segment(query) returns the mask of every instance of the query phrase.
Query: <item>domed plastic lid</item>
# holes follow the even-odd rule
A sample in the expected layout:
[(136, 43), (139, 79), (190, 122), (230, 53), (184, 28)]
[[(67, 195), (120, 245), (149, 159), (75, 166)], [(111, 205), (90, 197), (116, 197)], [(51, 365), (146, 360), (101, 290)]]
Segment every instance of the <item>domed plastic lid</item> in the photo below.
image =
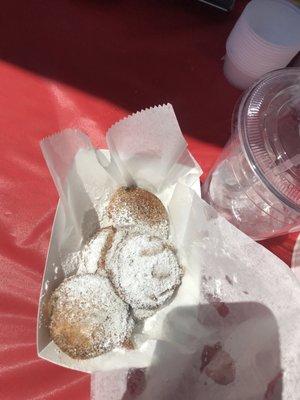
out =
[(238, 120), (239, 131), (244, 148), (252, 167), (269, 189), (287, 205), (300, 212), (300, 68), (287, 68), (270, 73), (264, 76), (260, 81), (250, 88), (243, 98), (239, 109)]

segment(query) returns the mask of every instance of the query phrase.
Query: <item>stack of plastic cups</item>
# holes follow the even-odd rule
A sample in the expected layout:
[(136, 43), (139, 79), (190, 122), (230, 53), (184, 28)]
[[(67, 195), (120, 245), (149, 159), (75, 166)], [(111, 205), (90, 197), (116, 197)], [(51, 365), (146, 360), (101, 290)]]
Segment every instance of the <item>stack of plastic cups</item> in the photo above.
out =
[(300, 8), (291, 3), (287, 0), (252, 0), (246, 7), (229, 36), (226, 43), (226, 53), (224, 65), (224, 73), (229, 82), (236, 87), (243, 89), (247, 88), (264, 74), (273, 70), (286, 67), (300, 49)]

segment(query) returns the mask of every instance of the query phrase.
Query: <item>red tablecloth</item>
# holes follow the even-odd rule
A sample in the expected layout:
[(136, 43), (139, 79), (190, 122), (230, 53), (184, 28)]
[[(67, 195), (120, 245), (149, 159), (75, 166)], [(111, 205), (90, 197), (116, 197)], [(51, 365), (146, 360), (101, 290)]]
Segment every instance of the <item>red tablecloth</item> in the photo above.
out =
[[(0, 400), (89, 399), (90, 376), (55, 366), (37, 358), (35, 340), (38, 298), (51, 227), (58, 197), (39, 148), (39, 142), (43, 137), (64, 127), (80, 127), (89, 134), (95, 146), (101, 144), (101, 135), (114, 122), (127, 114), (145, 107), (166, 102), (172, 103), (192, 153), (204, 169), (204, 178), (230, 134), (230, 120), (233, 107), (240, 93), (229, 85), (223, 77), (221, 59), (225, 50), (225, 39), (246, 2), (238, 1), (235, 10), (229, 15), (220, 13), (190, 0), (157, 2), (136, 0), (128, 1), (24, 1), (10, 0), (1, 4), (0, 17), (1, 56), (0, 69), (0, 187), (0, 228)], [(265, 245), (290, 264), (294, 235), (267, 241)]]

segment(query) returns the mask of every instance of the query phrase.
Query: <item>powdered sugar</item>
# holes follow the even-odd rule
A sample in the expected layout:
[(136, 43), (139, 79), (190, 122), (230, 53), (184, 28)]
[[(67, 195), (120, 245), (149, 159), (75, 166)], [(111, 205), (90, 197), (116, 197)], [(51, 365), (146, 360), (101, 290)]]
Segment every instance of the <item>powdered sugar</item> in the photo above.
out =
[(157, 309), (132, 309), (132, 313), (134, 318), (137, 320), (143, 320), (147, 318), (149, 318), (154, 315), (157, 311)]
[(100, 228), (103, 228), (108, 227), (112, 225), (112, 221), (107, 212), (107, 209), (111, 195), (111, 191), (110, 190), (106, 190), (101, 196), (96, 197), (97, 203), (94, 204), (95, 209), (97, 213), (100, 225)]
[(72, 271), (76, 271), (77, 274), (95, 273), (99, 266), (99, 261), (101, 257), (101, 253), (105, 245), (109, 233), (109, 229), (103, 229), (95, 235), (80, 251), (69, 254), (66, 259), (62, 263), (62, 267), (67, 277)]
[(167, 238), (169, 234), (169, 221), (167, 212), (161, 201), (152, 193), (140, 188), (132, 187), (133, 188), (120, 187), (112, 196), (107, 208), (113, 222), (113, 225), (118, 229), (124, 229), (133, 233), (146, 233), (164, 238)]
[(87, 274), (85, 275), (79, 275), (66, 279), (52, 295), (52, 319), (50, 327), (51, 336), (60, 348), (74, 358), (84, 358), (93, 357), (123, 344), (127, 338), (129, 338), (133, 329), (133, 321), (129, 314), (129, 307), (116, 294), (107, 278), (99, 275)]
[(156, 236), (163, 238), (167, 238), (169, 234), (169, 224), (167, 220), (163, 220), (152, 225), (145, 223), (145, 221), (135, 220), (134, 219), (129, 209), (123, 208), (114, 219), (114, 224), (117, 229), (121, 229), (129, 231), (133, 234), (146, 234)]
[[(158, 198), (145, 190), (120, 188), (116, 193), (125, 195), (125, 202), (119, 197), (113, 203), (104, 195), (105, 202), (99, 205), (101, 217), (100, 229), (84, 246), (80, 251), (70, 254), (62, 263), (62, 267), (67, 277), (76, 271), (77, 275), (65, 280), (52, 296), (52, 314), (50, 330), (52, 338), (59, 347), (73, 358), (90, 358), (110, 350), (130, 339), (133, 328), (133, 317), (138, 320), (152, 316), (156, 310), (170, 299), (181, 282), (182, 270), (174, 250), (167, 242), (157, 236), (167, 238), (169, 233), (169, 223), (166, 210)], [(96, 214), (90, 213), (86, 219), (94, 218)], [(113, 222), (114, 226), (102, 226)], [(145, 198), (145, 204), (141, 203)]]
[(177, 257), (173, 249), (165, 242), (159, 238), (146, 235), (128, 235), (124, 239), (120, 238), (113, 248), (109, 255), (109, 260), (107, 263), (107, 269), (110, 277), (117, 291), (122, 298), (135, 309), (154, 309), (162, 305), (171, 298), (175, 290), (181, 282), (182, 270), (178, 262)]

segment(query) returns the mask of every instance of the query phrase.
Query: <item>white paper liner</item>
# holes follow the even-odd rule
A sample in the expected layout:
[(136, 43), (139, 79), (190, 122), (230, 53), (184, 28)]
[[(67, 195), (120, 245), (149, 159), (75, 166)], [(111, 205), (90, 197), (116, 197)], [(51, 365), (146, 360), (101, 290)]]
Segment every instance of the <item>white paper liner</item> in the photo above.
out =
[[(214, 400), (299, 399), (300, 387), (299, 377), (300, 357), (299, 347), (300, 339), (300, 287), (289, 268), (274, 255), (242, 233), (220, 216), (215, 211), (196, 195), (192, 194), (189, 188), (178, 185), (176, 190), (180, 192), (181, 201), (189, 204), (192, 196), (192, 209), (189, 217), (191, 221), (202, 221), (188, 226), (185, 236), (189, 242), (189, 251), (194, 253), (194, 258), (198, 263), (202, 278), (198, 307), (178, 307), (170, 312), (163, 323), (163, 330), (169, 339), (157, 342), (150, 368), (131, 372), (137, 374), (137, 380), (132, 382), (131, 374), (126, 370), (117, 370), (110, 374), (98, 372), (93, 375), (92, 382), (93, 400), (163, 399), (198, 400)], [(222, 347), (208, 365), (202, 369), (204, 351), (207, 346), (214, 347), (217, 343)], [(135, 389), (139, 395), (134, 395)]]
[(293, 251), (291, 266), (292, 270), (299, 281), (300, 283), (300, 235), (298, 235)]
[[(182, 263), (185, 265), (185, 275), (181, 286), (173, 302), (162, 310), (147, 320), (143, 329), (137, 329), (134, 339), (138, 345), (138, 350), (128, 351), (118, 349), (96, 358), (88, 360), (74, 360), (58, 350), (56, 345), (50, 341), (49, 334), (44, 318), (45, 303), (53, 291), (65, 277), (76, 273), (72, 266), (61, 263), (69, 254), (79, 250), (105, 221), (102, 220), (103, 207), (112, 192), (121, 184), (136, 184), (152, 191), (162, 200), (166, 207), (170, 206), (174, 207), (174, 190), (177, 181), (190, 186), (199, 196), (200, 192), (199, 178), (201, 170), (189, 153), (171, 105), (167, 105), (150, 109), (122, 121), (112, 127), (108, 132), (110, 153), (106, 151), (95, 151), (86, 136), (81, 132), (67, 130), (43, 140), (41, 144), (42, 150), (61, 198), (54, 223), (44, 276), (39, 309), (38, 350), (40, 356), (58, 364), (83, 371), (110, 370), (120, 367), (144, 367), (150, 365), (156, 340), (162, 336), (161, 329), (166, 313), (179, 305), (197, 305), (197, 294), (189, 291), (190, 285), (194, 286), (191, 263), (185, 260), (184, 249), (177, 245)], [(180, 231), (171, 225), (171, 240), (176, 243), (175, 232)], [(168, 148), (165, 142), (166, 138), (174, 144)], [(157, 132), (156, 137), (155, 148), (151, 138)], [(132, 135), (133, 129), (139, 139), (135, 141)], [(145, 124), (140, 118), (144, 114)], [(173, 212), (169, 212), (172, 223)], [(170, 172), (167, 180), (166, 169)], [(126, 137), (121, 137), (122, 130)], [(196, 278), (200, 283), (200, 275)], [(124, 156), (126, 148), (126, 161)], [(153, 175), (153, 181), (149, 180)], [(196, 285), (199, 291), (200, 286)]]
[[(296, 400), (300, 389), (298, 378), (300, 367), (300, 286), (286, 265), (271, 253), (232, 226), (200, 199), (199, 182), (200, 169), (188, 152), (171, 106), (167, 105), (143, 111), (116, 124), (108, 132), (109, 154), (100, 150), (96, 152), (78, 131), (70, 153), (67, 143), (72, 133), (62, 133), (45, 140), (42, 144), (44, 154), (59, 191), (61, 199), (54, 222), (39, 305), (38, 352), (41, 357), (61, 365), (83, 371), (95, 372), (92, 384), (92, 398), (97, 399), (193, 399), (252, 400), (260, 398), (271, 399), (278, 390), (282, 399)], [(117, 350), (91, 360), (76, 361), (61, 353), (50, 340), (48, 330), (44, 324), (42, 312), (45, 300), (65, 277), (77, 271), (62, 271), (61, 260), (70, 253), (78, 250), (97, 227), (102, 211), (100, 206), (114, 188), (123, 183), (129, 184), (133, 182), (157, 194), (168, 209), (171, 222), (171, 238), (177, 248), (186, 272), (174, 301), (146, 321), (143, 329), (137, 332), (134, 339), (140, 344), (135, 351)], [(138, 380), (143, 386), (131, 382), (129, 368), (138, 368)], [(200, 366), (214, 347), (217, 352), (207, 365)]]

